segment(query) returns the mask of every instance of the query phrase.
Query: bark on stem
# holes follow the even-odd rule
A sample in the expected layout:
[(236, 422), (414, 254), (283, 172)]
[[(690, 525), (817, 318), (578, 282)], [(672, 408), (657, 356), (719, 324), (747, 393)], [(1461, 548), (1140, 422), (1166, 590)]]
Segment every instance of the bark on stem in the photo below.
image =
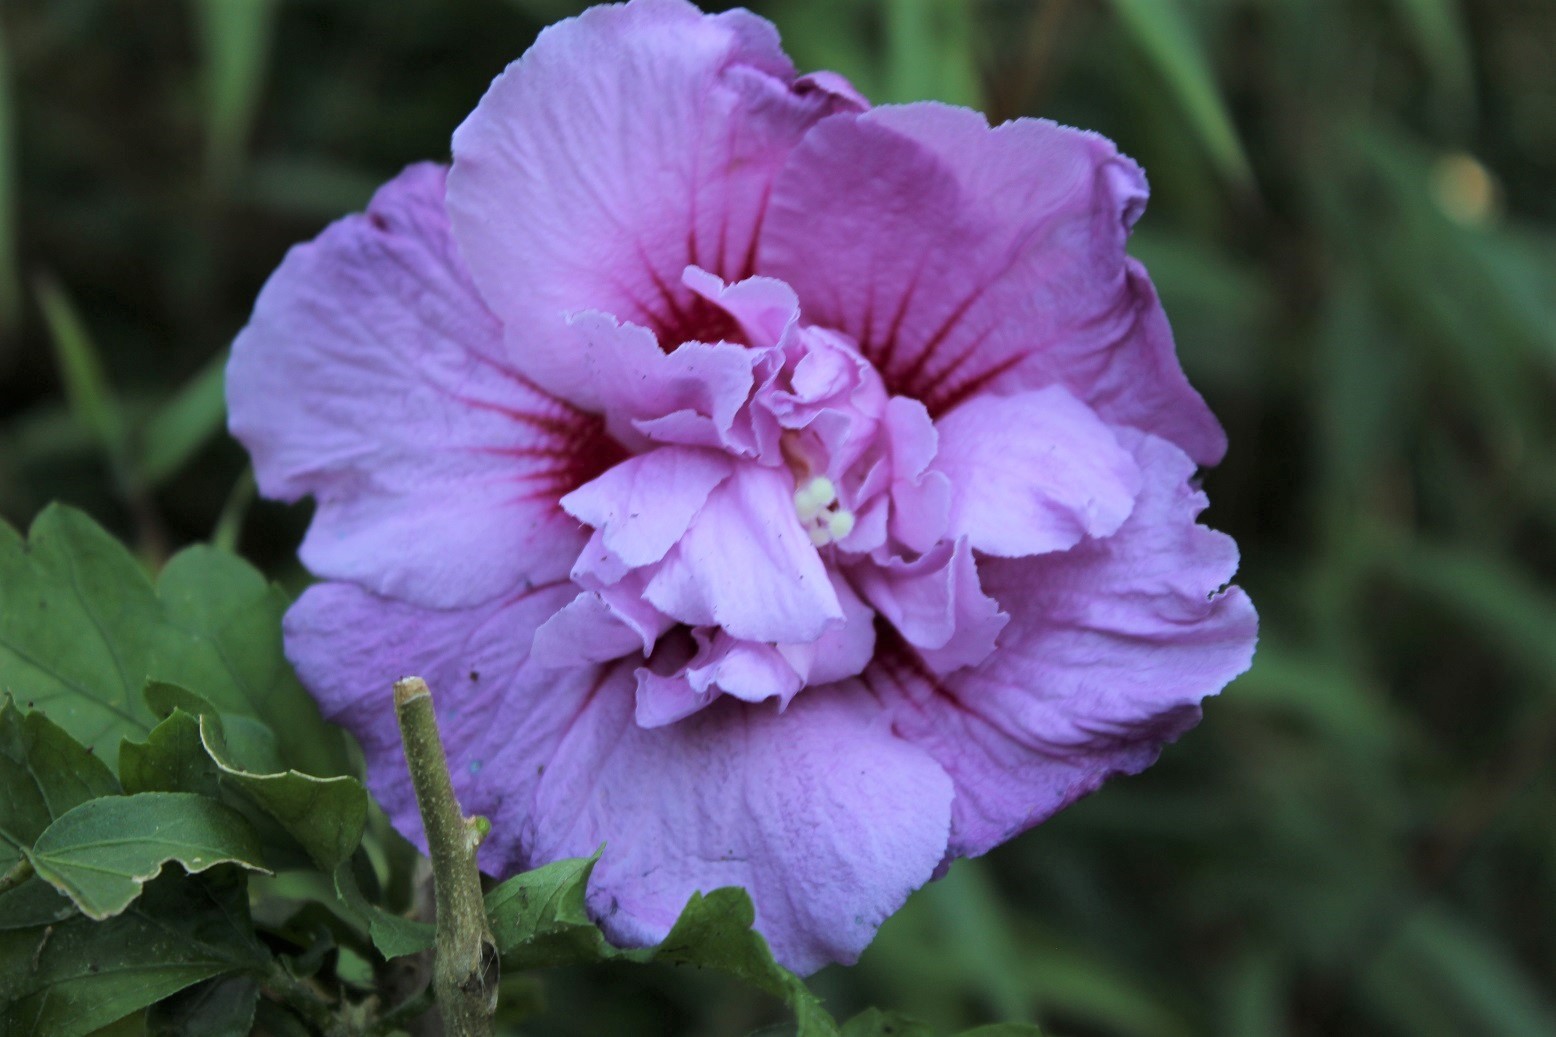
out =
[(483, 818), (465, 818), (456, 799), (438, 730), (431, 691), (420, 677), (405, 677), (394, 684), (394, 699), (402, 741), (425, 830), (434, 879), (436, 919), (436, 950), (433, 985), (448, 1037), (492, 1037), (498, 974), (497, 951), (484, 911), (476, 853), (487, 826)]
[(0, 878), (0, 893), (7, 892), (25, 882), (34, 875), (34, 868), (30, 860), (24, 857)]

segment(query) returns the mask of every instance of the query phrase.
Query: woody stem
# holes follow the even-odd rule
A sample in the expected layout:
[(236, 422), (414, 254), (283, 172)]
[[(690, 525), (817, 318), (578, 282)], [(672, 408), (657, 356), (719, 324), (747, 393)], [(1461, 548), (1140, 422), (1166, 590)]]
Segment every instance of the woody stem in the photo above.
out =
[(437, 724), (432, 694), (424, 679), (408, 677), (394, 683), (394, 700), (404, 749), (424, 827), (433, 874), (436, 916), (436, 943), (433, 987), (448, 1037), (491, 1037), (496, 1006), (498, 970), (497, 951), (484, 910), (476, 852), (488, 826), (483, 818), (464, 816), (455, 796)]

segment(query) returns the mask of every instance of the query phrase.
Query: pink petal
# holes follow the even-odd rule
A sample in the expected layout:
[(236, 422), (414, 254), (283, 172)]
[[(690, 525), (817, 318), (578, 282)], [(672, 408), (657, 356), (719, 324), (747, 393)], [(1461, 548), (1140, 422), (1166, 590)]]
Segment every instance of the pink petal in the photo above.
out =
[(926, 552), (947, 536), (954, 489), (944, 472), (927, 470), (938, 451), (939, 434), (922, 402), (899, 396), (888, 401), (885, 420), (892, 458), (891, 507), (888, 530), (898, 543), (914, 552)]
[(1187, 456), (1164, 440), (1132, 434), (1122, 437), (1144, 470), (1145, 486), (1131, 516), (1112, 538), (1084, 541), (1069, 551), (1016, 560), (984, 560), (984, 585), (1012, 616), (998, 652), (978, 668), (940, 678), (904, 655), (881, 655), (864, 678), (890, 711), (900, 735), (932, 752), (957, 783), (952, 854), (977, 855), (1046, 818), (1116, 773), (1135, 773), (1154, 761), (1162, 746), (1198, 721), (1201, 703), (1249, 666), (1256, 635), (1256, 614), (1241, 589), (1221, 589), (1236, 569), (1237, 553), (1231, 539), (1194, 523), (1206, 500), (1189, 482), (1195, 467)]
[(731, 477), (715, 489), (679, 544), (667, 555), (645, 591), (645, 598), (664, 613), (692, 626), (719, 626), (738, 639), (767, 642), (815, 640), (831, 622), (843, 619), (842, 609), (819, 557), (794, 511), (792, 479), (783, 471), (748, 464), (737, 467)]
[(996, 639), (1010, 619), (980, 585), (978, 566), (967, 541), (945, 541), (913, 561), (894, 558), (883, 562), (858, 565), (851, 573), (865, 599), (888, 621), (933, 672), (944, 673), (981, 662), (994, 651)]
[(638, 451), (657, 441), (721, 447), (746, 445), (733, 426), (753, 386), (753, 367), (761, 353), (740, 345), (688, 342), (667, 355), (646, 329), (621, 323), (607, 314), (589, 311), (574, 315), (559, 327), (530, 341), (515, 363), (532, 381), (586, 413), (602, 415), (613, 438)]
[(753, 703), (776, 697), (781, 711), (799, 691), (859, 675), (871, 661), (876, 643), (874, 613), (839, 574), (827, 573), (845, 615), (842, 622), (831, 625), (817, 640), (774, 645), (736, 639), (721, 631), (694, 630), (697, 655), (669, 676), (639, 669), (636, 714), (638, 724), (652, 727), (678, 721), (712, 703), (721, 693)]
[(635, 675), (637, 680), (634, 715), (635, 723), (644, 728), (656, 728), (674, 724), (704, 709), (720, 696), (719, 689), (711, 687), (694, 688), (683, 674), (660, 675), (645, 667), (637, 670)]
[(568, 725), (601, 675), (596, 667), (575, 667), (565, 671), (547, 670), (529, 662), (529, 633), (574, 592), (563, 582), (470, 609), (435, 610), (377, 597), (347, 583), (324, 583), (308, 589), (285, 617), (286, 653), (328, 719), (347, 727), (363, 747), (369, 786), (400, 832), (427, 849), (394, 718), (391, 690), (394, 680), (411, 673), (424, 677), (432, 689), (455, 788), (464, 809), (492, 820), (492, 834), (479, 851), (484, 871), (507, 874), (529, 863), (519, 848), (531, 820), (533, 797), (539, 782), (537, 766), (550, 759)]
[(804, 974), (832, 961), (853, 962), (883, 920), (931, 875), (944, 853), (951, 799), (950, 785), (942, 771), (919, 749), (894, 737), (869, 698), (838, 687), (823, 695), (800, 694), (785, 713), (724, 700), (670, 727), (643, 728), (633, 718), (631, 675), (624, 668), (589, 702), (548, 766), (536, 802), (536, 854), (544, 859), (587, 854), (606, 844), (590, 888), (589, 903), (614, 941), (640, 945), (663, 939), (691, 893), (732, 885), (746, 887), (755, 903), (756, 923), (781, 963)]
[(694, 448), (665, 447), (625, 460), (562, 499), (562, 506), (573, 516), (600, 531), (604, 547), (627, 566), (640, 567), (659, 561), (683, 536), (713, 489), (729, 477), (733, 466), (724, 455)]
[(319, 503), (301, 554), (314, 573), (427, 605), (462, 606), (565, 573), (583, 540), (576, 524), (556, 507), (558, 496), (589, 478), (615, 456), (597, 421), (546, 394), (515, 373), (504, 359), (500, 326), (478, 297), (451, 239), (442, 206), (444, 169), (421, 164), (381, 188), (366, 213), (338, 221), (313, 242), (293, 249), (259, 296), (254, 314), (235, 342), (227, 376), (231, 431), (251, 451), (261, 492), (287, 501), (313, 494)]
[(584, 591), (535, 629), (531, 653), (537, 664), (548, 667), (569, 668), (584, 663), (606, 662), (635, 652), (646, 655), (652, 650), (655, 639), (668, 628), (668, 622), (657, 625), (657, 629), (645, 630), (643, 625), (629, 621), (598, 591)]
[(804, 685), (801, 677), (773, 645), (739, 640), (719, 630), (713, 634), (707, 651), (692, 660), (686, 671), (686, 678), (694, 689), (714, 689), (749, 703), (756, 703), (775, 697), (781, 710)]
[(1128, 229), (1143, 209), (1147, 189), (1139, 169), (1102, 137), (1027, 118), (990, 129), (978, 113), (934, 104), (882, 107), (857, 118), (828, 120), (809, 133), (776, 181), (759, 253), (759, 269), (788, 282), (797, 291), (807, 320), (855, 335), (894, 393), (920, 398), (937, 417), (973, 395), (1064, 385), (1111, 423), (1140, 427), (1176, 441), (1200, 463), (1214, 463), (1224, 453), (1224, 435), (1177, 365), (1169, 327), (1143, 269), (1123, 254)]
[(726, 694), (749, 703), (758, 703), (770, 698), (778, 699), (777, 708), (781, 711), (804, 685), (802, 676), (773, 645), (734, 639), (721, 630), (701, 628), (691, 632), (696, 649), (694, 657), (667, 674), (658, 657), (637, 670), (636, 722), (643, 727), (656, 727), (682, 720)]
[(829, 577), (842, 609), (844, 617), (843, 622), (830, 627), (815, 641), (799, 643), (779, 644), (775, 646), (807, 686), (819, 686), (854, 676), (863, 671), (873, 656), (876, 644), (875, 614), (844, 579), (835, 572), (829, 571)]
[(500, 75), (454, 136), (449, 205), (458, 239), (486, 299), (515, 333), (516, 348), (524, 348), (544, 323), (582, 309), (601, 309), (654, 330), (668, 347), (687, 340), (718, 341), (730, 325), (726, 317), (680, 283), (686, 266), (699, 266), (730, 282), (748, 275), (773, 176), (801, 135), (820, 117), (856, 106), (836, 85), (815, 81), (798, 84), (772, 25), (743, 10), (707, 17), (684, 0), (640, 0), (632, 4), (595, 7), (545, 30), (528, 52)]
[(1065, 389), (1055, 386), (1008, 397), (982, 396), (972, 398), (938, 420), (939, 448), (934, 465), (951, 479), (950, 536), (966, 536), (975, 550), (1007, 558), (1067, 549), (1084, 538), (1112, 535), (1130, 514), (1141, 483), (1140, 468), (1109, 427)]
[(799, 315), (798, 301), (792, 290), (784, 283), (770, 278), (754, 277), (726, 285), (719, 277), (697, 267), (688, 267), (682, 277), (683, 283), (703, 299), (727, 313), (739, 327), (747, 345), (757, 348), (769, 348), (778, 344), (788, 329), (795, 324)]

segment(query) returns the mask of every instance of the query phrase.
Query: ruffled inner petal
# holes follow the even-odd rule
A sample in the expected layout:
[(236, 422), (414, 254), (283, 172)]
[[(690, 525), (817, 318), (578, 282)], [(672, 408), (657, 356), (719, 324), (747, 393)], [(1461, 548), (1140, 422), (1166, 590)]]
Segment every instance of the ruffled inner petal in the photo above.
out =
[(666, 556), (645, 590), (645, 598), (663, 612), (690, 626), (719, 626), (739, 639), (768, 642), (813, 640), (844, 615), (821, 560), (794, 513), (791, 481), (785, 472), (745, 464), (714, 491), (679, 543)]
[(830, 627), (815, 641), (799, 643), (777, 644), (776, 648), (808, 686), (824, 685), (859, 674), (868, 665), (876, 646), (874, 612), (859, 596), (841, 575), (834, 571), (828, 573), (844, 614), (843, 623)]
[(753, 348), (764, 349), (777, 345), (799, 318), (798, 301), (790, 287), (781, 281), (763, 277), (753, 277), (728, 285), (717, 276), (692, 265), (684, 271), (682, 279), (686, 286), (708, 303), (727, 313), (741, 331), (746, 344)]
[(911, 560), (899, 558), (860, 564), (851, 574), (864, 597), (933, 670), (944, 673), (980, 662), (993, 653), (997, 637), (1010, 618), (980, 586), (977, 564), (967, 540), (943, 541), (928, 553)]
[(953, 486), (943, 472), (928, 470), (939, 450), (939, 434), (922, 402), (904, 397), (893, 397), (887, 406), (885, 422), (891, 459), (889, 530), (895, 543), (914, 553), (927, 552), (948, 536)]
[(622, 594), (611, 594), (622, 588), (611, 588), (604, 591), (584, 591), (539, 626), (534, 633), (532, 655), (537, 664), (554, 668), (574, 667), (581, 663), (605, 662), (634, 653), (649, 655), (658, 639), (672, 626), (672, 622), (640, 599), (640, 588)]
[(732, 475), (731, 462), (725, 456), (711, 451), (687, 448), (661, 448), (623, 462), (561, 499), (561, 505), (569, 514), (598, 530), (604, 547), (627, 567), (642, 567), (658, 561), (682, 538), (714, 489)]
[(939, 448), (933, 465), (951, 481), (949, 527), (951, 536), (965, 536), (976, 550), (1001, 557), (1015, 557), (1068, 549), (1087, 537), (1105, 537), (1114, 533), (1130, 514), (1142, 481), (1139, 465), (1106, 425), (1062, 387), (1050, 388), (1008, 396), (988, 396), (971, 399), (937, 421)]

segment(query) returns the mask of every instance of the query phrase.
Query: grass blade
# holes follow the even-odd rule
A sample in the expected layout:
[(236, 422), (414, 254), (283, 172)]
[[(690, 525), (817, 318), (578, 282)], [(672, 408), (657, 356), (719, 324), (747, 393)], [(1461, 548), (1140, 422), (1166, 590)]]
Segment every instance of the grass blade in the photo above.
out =
[(225, 419), (224, 385), (226, 357), (224, 353), (212, 361), (151, 416), (141, 431), (138, 471), (148, 485), (158, 485), (181, 469), (222, 426)]
[(1425, 62), (1435, 75), (1455, 113), (1468, 111), (1474, 89), (1471, 52), (1468, 38), (1463, 29), (1461, 13), (1455, 0), (1392, 0), (1396, 18), (1411, 37)]
[(15, 133), (9, 62), (3, 21), (0, 21), (0, 331), (14, 327), (19, 318), (22, 291), (20, 280), (16, 222), (17, 194), (16, 137)]
[(206, 103), (205, 119), (207, 173), (215, 183), (230, 184), (239, 170), (263, 89), (274, 23), (275, 0), (196, 0), (195, 9), (204, 64)]
[(971, 55), (971, 4), (944, 4), (936, 0), (890, 0), (885, 9), (887, 76), (887, 100), (901, 102), (934, 99), (948, 103), (982, 108), (978, 74)]
[(1252, 170), (1229, 113), (1219, 93), (1209, 65), (1178, 0), (1110, 0), (1119, 22), (1163, 77), (1216, 168), (1230, 181), (1245, 189), (1253, 187)]
[(84, 322), (64, 289), (51, 278), (41, 278), (36, 285), (37, 296), (54, 349), (56, 361), (72, 414), (94, 437), (117, 477), (127, 486), (130, 480), (126, 431), (121, 409), (109, 384), (97, 351)]

